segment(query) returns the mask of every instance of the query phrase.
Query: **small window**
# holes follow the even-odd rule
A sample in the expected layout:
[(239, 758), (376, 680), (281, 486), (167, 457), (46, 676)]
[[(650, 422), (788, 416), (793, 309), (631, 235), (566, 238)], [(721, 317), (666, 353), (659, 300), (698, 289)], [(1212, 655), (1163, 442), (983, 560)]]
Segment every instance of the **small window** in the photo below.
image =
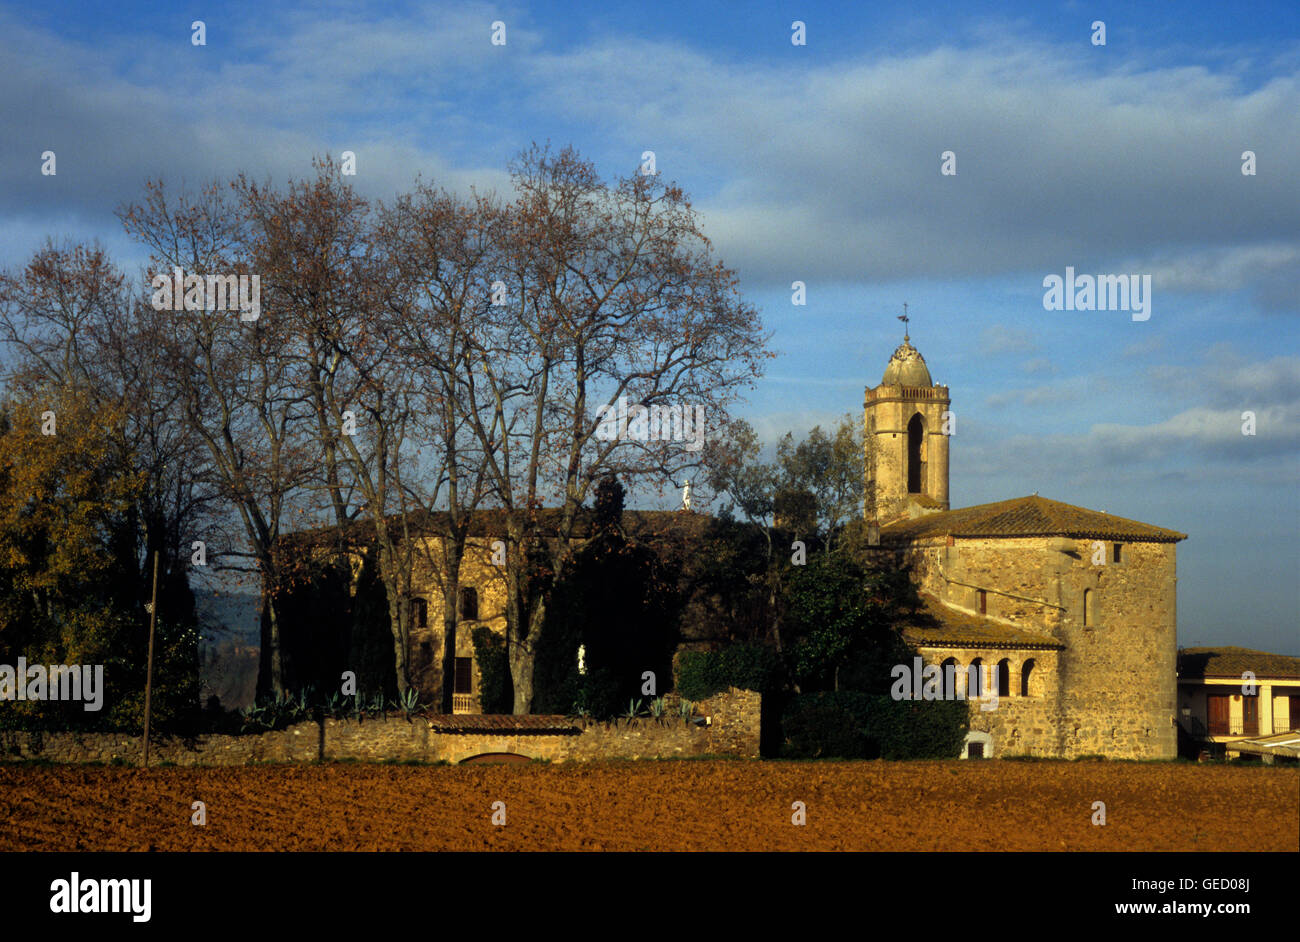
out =
[(467, 694), (472, 692), (472, 658), (466, 657), (456, 657), (455, 662), (455, 681), (454, 692)]
[(1122, 562), (1122, 543), (1113, 543), (1112, 561), (1114, 564), (1118, 564)]
[(1094, 596), (1094, 592), (1090, 589), (1085, 589), (1083, 595), (1083, 626), (1090, 627), (1095, 625)]
[(474, 620), (478, 619), (478, 601), (477, 590), (472, 587), (462, 587), (460, 590), (460, 617), (463, 619)]
[(968, 758), (980, 759), (984, 758), (984, 742), (973, 741), (968, 744)]
[(978, 610), (980, 614), (987, 614), (987, 595), (986, 590), (980, 589), (978, 592)]
[(414, 598), (410, 600), (411, 610), (411, 620), (413, 628), (422, 629), (427, 628), (427, 600), (420, 598)]
[(1032, 658), (1023, 662), (1021, 673), (1021, 687), (1020, 696), (1025, 697), (1030, 697), (1031, 677), (1036, 664)]

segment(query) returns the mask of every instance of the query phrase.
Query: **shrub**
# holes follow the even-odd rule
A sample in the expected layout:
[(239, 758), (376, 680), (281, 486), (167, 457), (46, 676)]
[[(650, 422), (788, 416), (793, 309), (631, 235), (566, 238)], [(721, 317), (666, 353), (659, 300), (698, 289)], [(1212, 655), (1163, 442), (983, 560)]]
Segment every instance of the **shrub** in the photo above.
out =
[(780, 672), (780, 659), (775, 651), (760, 644), (738, 643), (716, 652), (688, 652), (683, 656), (676, 688), (682, 697), (692, 700), (701, 700), (732, 687), (770, 693), (779, 686)]
[(871, 704), (875, 697), (855, 691), (807, 693), (791, 698), (781, 723), (786, 739), (784, 754), (794, 758), (879, 758), (880, 744), (864, 734), (870, 720)]
[(806, 693), (792, 698), (784, 714), (785, 755), (797, 758), (883, 758), (888, 759), (953, 758), (959, 755), (968, 724), (969, 708), (965, 701), (896, 701), (888, 696), (867, 694), (855, 691)]
[(505, 640), (486, 627), (480, 626), (472, 631), (472, 640), (481, 680), (480, 695), (480, 705), (483, 714), (510, 714), (513, 710), (514, 697)]

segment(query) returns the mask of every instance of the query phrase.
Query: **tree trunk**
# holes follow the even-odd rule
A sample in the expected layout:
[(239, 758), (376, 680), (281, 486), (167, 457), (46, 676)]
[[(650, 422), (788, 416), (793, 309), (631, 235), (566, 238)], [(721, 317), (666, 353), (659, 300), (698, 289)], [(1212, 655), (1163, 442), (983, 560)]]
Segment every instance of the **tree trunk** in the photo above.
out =
[(507, 653), (514, 695), (513, 711), (516, 716), (531, 713), (534, 692), (533, 687), (534, 652), (532, 642), (535, 637), (531, 631), (533, 619), (528, 616), (528, 605), (523, 596), (521, 569), (527, 569), (526, 561), (519, 560), (520, 553), (516, 550), (514, 554), (515, 565), (507, 565)]
[(395, 658), (395, 668), (398, 696), (403, 698), (410, 686), (408, 655), (408, 630), (409, 620), (406, 606), (401, 603), (396, 589), (390, 587), (388, 591), (390, 622), (392, 627)]
[(261, 632), (261, 642), (262, 648), (259, 660), (259, 673), (255, 696), (260, 697), (268, 694), (278, 697), (284, 692), (281, 636), (278, 613), (273, 596), (268, 593), (264, 595), (264, 608), (267, 616)]
[(444, 584), (443, 633), (442, 687), (440, 711), (446, 714), (454, 712), (455, 671), (457, 639), (459, 592), (459, 576), (463, 555), (462, 548), (453, 537), (447, 537), (445, 545), (449, 547), (445, 556), (446, 564), (446, 576)]

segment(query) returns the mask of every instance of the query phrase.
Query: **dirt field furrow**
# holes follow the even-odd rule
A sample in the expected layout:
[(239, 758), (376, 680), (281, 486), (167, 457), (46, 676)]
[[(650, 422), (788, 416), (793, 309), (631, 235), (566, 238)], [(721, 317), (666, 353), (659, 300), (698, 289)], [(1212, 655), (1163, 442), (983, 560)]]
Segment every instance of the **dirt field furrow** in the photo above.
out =
[[(684, 761), (579, 765), (488, 765), (457, 767), (329, 765), (194, 769), (0, 765), (0, 850), (891, 850), (1295, 851), (1300, 848), (1300, 768), (1086, 762), (821, 762)], [(206, 803), (207, 825), (191, 824), (191, 803)], [(804, 803), (806, 825), (792, 824), (794, 802)], [(494, 802), (504, 802), (505, 826), (493, 825)], [(1093, 824), (1097, 801), (1105, 804), (1105, 826)]]

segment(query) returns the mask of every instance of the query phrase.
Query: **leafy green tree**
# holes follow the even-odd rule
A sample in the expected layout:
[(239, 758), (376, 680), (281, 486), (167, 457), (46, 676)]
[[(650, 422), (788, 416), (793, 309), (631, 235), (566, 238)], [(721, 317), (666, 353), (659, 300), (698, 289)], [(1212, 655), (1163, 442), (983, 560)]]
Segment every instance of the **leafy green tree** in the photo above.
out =
[[(37, 702), (16, 705), (15, 722), (138, 730), (142, 720), (149, 620), (136, 576), (137, 501), (145, 482), (129, 448), (123, 446), (124, 409), (75, 387), (38, 386), (25, 389), (19, 385), (0, 409), (0, 661), (11, 664), (21, 655), (30, 663), (103, 666), (104, 698), (100, 711), (85, 711), (81, 703)], [(156, 730), (192, 727), (198, 711), (198, 639), (191, 596), (183, 574), (160, 585), (153, 702)]]
[(914, 604), (913, 590), (905, 574), (885, 569), (867, 571), (845, 553), (829, 552), (812, 555), (805, 566), (795, 567), (788, 581), (785, 599), (787, 635), (794, 640), (790, 650), (792, 674), (801, 689), (840, 689), (841, 680), (851, 680), (854, 688), (870, 692), (888, 692), (890, 668), (911, 655), (898, 629), (904, 613)]
[(816, 425), (804, 440), (796, 444), (791, 433), (786, 433), (777, 446), (778, 481), (774, 495), (778, 512), (788, 526), (799, 534), (815, 535), (824, 539), (828, 548), (833, 548), (837, 535), (846, 522), (861, 515), (864, 492), (865, 462), (861, 421), (847, 414), (829, 435)]

